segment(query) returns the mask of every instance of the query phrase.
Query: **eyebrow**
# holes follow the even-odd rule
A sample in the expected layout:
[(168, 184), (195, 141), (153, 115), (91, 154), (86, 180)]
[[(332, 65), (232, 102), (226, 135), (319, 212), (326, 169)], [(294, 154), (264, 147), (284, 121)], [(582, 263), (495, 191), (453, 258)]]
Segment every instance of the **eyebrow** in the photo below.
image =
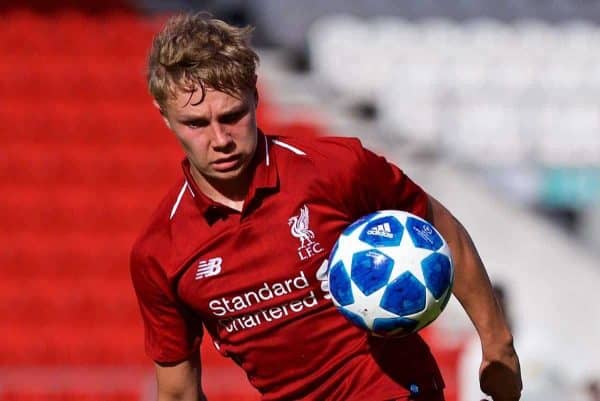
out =
[[(223, 112), (216, 117), (219, 119), (240, 113), (245, 112), (250, 108), (246, 101), (242, 103), (235, 106), (230, 109)], [(182, 115), (178, 120), (183, 123), (189, 122), (200, 121), (209, 121), (205, 116), (193, 115)]]

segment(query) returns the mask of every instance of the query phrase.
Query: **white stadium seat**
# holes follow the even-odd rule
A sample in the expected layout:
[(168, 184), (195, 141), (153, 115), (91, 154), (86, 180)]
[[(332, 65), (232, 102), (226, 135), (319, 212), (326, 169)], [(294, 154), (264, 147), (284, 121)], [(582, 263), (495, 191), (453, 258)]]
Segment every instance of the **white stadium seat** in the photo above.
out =
[(446, 148), (452, 151), (458, 161), (476, 165), (487, 166), (512, 165), (522, 163), (528, 156), (528, 149), (519, 129), (519, 123), (516, 109), (511, 105), (498, 102), (490, 103), (473, 102), (460, 105), (456, 111), (454, 121), (449, 123), (443, 132), (443, 142)]
[(553, 25), (537, 20), (521, 20), (511, 24), (482, 18), (461, 24), (446, 19), (432, 18), (415, 23), (394, 16), (366, 20), (344, 15), (325, 17), (316, 22), (311, 29), (308, 42), (316, 73), (343, 95), (375, 102), (384, 128), (431, 147), (443, 147), (457, 159), (481, 166), (519, 163), (531, 159), (547, 165), (600, 164), (600, 126), (596, 104), (600, 94), (600, 28), (584, 22)]

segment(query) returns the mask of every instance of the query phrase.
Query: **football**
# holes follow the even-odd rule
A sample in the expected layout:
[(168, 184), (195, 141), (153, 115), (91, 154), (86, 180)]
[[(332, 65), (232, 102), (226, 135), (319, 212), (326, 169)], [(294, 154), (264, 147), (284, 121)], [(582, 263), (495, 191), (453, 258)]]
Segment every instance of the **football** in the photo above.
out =
[(365, 216), (346, 228), (336, 242), (329, 256), (329, 287), (333, 302), (340, 312), (351, 322), (377, 336), (390, 337), (402, 336), (418, 331), (436, 319), (445, 307), (450, 297), (454, 274), (450, 250), (446, 242), (434, 226), (425, 220), (408, 212), (395, 210), (383, 210)]

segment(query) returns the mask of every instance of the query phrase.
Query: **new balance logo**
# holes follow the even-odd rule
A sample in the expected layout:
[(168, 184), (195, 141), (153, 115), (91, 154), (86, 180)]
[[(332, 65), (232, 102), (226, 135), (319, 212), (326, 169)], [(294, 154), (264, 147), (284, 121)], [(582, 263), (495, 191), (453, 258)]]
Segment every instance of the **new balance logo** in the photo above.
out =
[(208, 277), (217, 275), (221, 272), (222, 258), (220, 257), (217, 257), (206, 260), (199, 261), (195, 279), (198, 280)]
[(380, 236), (387, 238), (393, 238), (393, 236), (389, 223), (385, 222), (387, 223), (380, 224), (374, 227), (367, 231), (368, 236), (369, 235), (373, 235)]

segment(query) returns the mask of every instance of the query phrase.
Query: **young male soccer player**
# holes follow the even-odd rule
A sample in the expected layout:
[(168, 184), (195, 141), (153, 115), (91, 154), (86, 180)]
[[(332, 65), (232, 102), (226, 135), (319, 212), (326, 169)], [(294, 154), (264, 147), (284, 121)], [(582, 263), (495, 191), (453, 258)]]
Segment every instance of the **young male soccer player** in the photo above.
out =
[(347, 322), (331, 303), (326, 282), (327, 256), (340, 232), (357, 218), (380, 209), (403, 209), (431, 220), (450, 244), (456, 266), (454, 292), (477, 328), (482, 344), (481, 387), (497, 401), (519, 400), (521, 386), (519, 365), (508, 327), (494, 298), (484, 267), (466, 231), (439, 202), (429, 196), (397, 167), (361, 146), (359, 140), (344, 138), (289, 138), (264, 134), (257, 127), (255, 110), (258, 102), (255, 69), (258, 58), (248, 44), (249, 29), (239, 29), (201, 15), (183, 15), (170, 19), (154, 40), (149, 60), (148, 85), (167, 126), (172, 130), (184, 149), (183, 176), (161, 203), (148, 226), (134, 246), (131, 257), (131, 274), (145, 325), (146, 353), (155, 361), (159, 401), (204, 399), (199, 382), (200, 364), (197, 345), (206, 329), (219, 352), (237, 362), (265, 400), (363, 401), (408, 400), (443, 400), (443, 381), (429, 349), (418, 335), (386, 340), (372, 337)]

